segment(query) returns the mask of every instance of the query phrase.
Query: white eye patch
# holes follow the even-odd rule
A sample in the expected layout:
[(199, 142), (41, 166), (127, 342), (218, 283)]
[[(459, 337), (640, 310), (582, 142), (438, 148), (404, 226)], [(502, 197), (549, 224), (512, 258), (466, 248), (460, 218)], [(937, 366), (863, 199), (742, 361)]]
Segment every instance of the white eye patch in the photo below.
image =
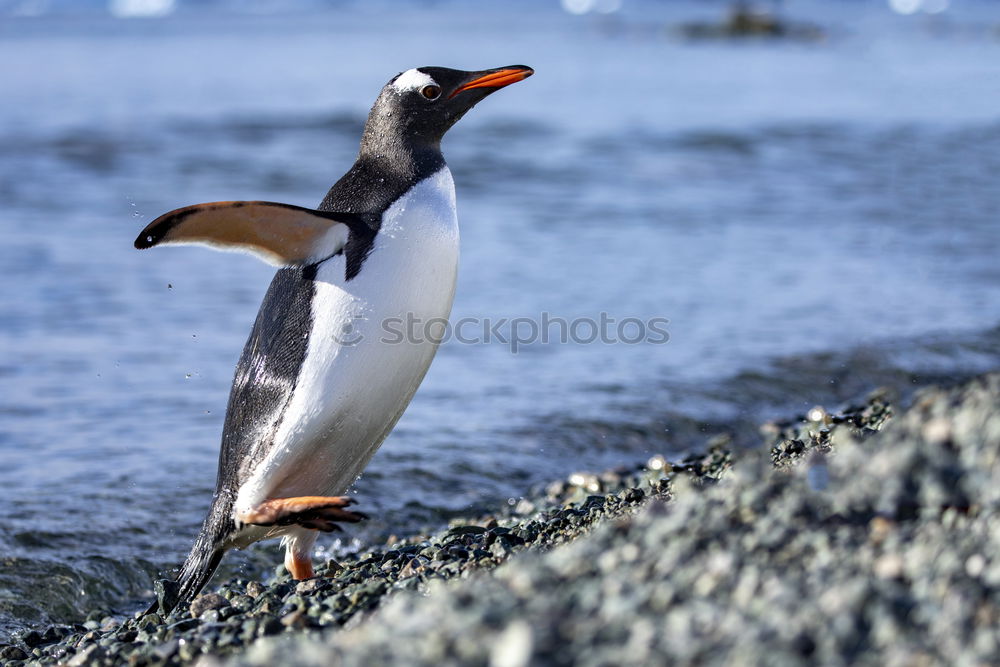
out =
[(392, 85), (394, 89), (401, 93), (419, 89), (429, 85), (437, 85), (435, 81), (427, 74), (420, 71), (414, 68), (406, 71), (399, 75)]

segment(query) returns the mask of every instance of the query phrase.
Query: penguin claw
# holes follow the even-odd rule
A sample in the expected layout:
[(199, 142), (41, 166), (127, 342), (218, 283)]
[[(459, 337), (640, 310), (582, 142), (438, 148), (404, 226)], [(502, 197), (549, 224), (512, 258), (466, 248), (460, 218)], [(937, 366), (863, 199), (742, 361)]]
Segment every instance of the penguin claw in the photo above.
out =
[(341, 509), (355, 503), (354, 499), (347, 496), (334, 497), (320, 496), (304, 496), (304, 497), (269, 499), (237, 517), (242, 523), (261, 526), (277, 526), (296, 525), (325, 532), (340, 530), (336, 522), (347, 522), (354, 523), (369, 518), (363, 513)]
[(316, 530), (323, 532), (329, 532), (342, 531), (342, 529), (339, 525), (332, 521), (326, 520), (313, 520), (309, 521), (303, 521), (298, 524), (303, 527)]

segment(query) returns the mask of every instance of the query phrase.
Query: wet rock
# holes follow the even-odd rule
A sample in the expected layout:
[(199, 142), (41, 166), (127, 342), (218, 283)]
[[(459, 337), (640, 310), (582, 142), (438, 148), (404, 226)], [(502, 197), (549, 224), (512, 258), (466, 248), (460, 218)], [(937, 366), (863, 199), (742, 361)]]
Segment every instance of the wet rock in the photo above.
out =
[(0, 659), (7, 660), (25, 660), (28, 658), (28, 654), (18, 647), (11, 645), (3, 645), (0, 649)]
[(69, 667), (81, 667), (89, 665), (99, 664), (105, 656), (105, 652), (99, 645), (92, 645), (79, 652), (65, 663)]
[(265, 620), (258, 628), (258, 635), (262, 636), (273, 635), (281, 632), (285, 628), (277, 618), (272, 617)]
[(59, 641), (63, 638), (72, 633), (72, 629), (64, 626), (51, 626), (42, 633), (41, 640), (41, 644), (45, 645), (55, 643)]
[(512, 549), (506, 541), (498, 540), (491, 545), (489, 553), (499, 559), (505, 559), (512, 553)]
[(296, 594), (305, 595), (328, 589), (330, 585), (329, 581), (319, 578), (314, 578), (301, 581), (296, 585), (295, 590)]
[(35, 630), (31, 630), (21, 635), (20, 640), (23, 644), (29, 648), (35, 648), (44, 644), (43, 634)]
[(178, 652), (180, 647), (180, 640), (176, 639), (172, 639), (152, 649), (151, 656), (157, 660), (164, 662), (171, 660)]
[(209, 609), (202, 612), (199, 617), (203, 622), (209, 624), (213, 624), (218, 623), (221, 619), (220, 610), (216, 609)]
[(218, 593), (205, 593), (195, 598), (191, 603), (189, 609), (191, 616), (195, 618), (199, 618), (209, 611), (222, 609), (230, 606), (230, 601)]
[(399, 578), (402, 579), (412, 577), (426, 570), (426, 559), (421, 559), (419, 556), (408, 561), (400, 571), (399, 574)]
[(200, 621), (194, 618), (187, 618), (172, 623), (164, 628), (159, 629), (154, 636), (159, 637), (170, 631), (177, 632), (185, 632), (193, 629), (199, 627)]
[(168, 612), (176, 607), (179, 599), (179, 584), (173, 580), (161, 579), (154, 582), (154, 591), (157, 602), (157, 612), (162, 616), (166, 616)]
[(462, 547), (454, 546), (453, 547), (449, 547), (447, 551), (448, 555), (455, 559), (464, 559), (469, 557), (469, 551)]
[(246, 586), (246, 594), (250, 597), (255, 599), (265, 592), (265, 587), (261, 583), (254, 581), (250, 581)]
[(307, 626), (308, 622), (308, 616), (300, 609), (295, 609), (281, 616), (280, 622), (283, 626), (291, 628), (302, 628)]

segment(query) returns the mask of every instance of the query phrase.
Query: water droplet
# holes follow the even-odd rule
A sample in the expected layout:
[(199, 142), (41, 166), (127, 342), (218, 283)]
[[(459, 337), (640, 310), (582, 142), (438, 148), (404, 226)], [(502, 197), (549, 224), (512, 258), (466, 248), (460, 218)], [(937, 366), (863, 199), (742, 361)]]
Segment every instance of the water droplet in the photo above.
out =
[(141, 217), (142, 213), (138, 210), (134, 201), (130, 196), (125, 196), (127, 201), (132, 210), (132, 216), (136, 218)]

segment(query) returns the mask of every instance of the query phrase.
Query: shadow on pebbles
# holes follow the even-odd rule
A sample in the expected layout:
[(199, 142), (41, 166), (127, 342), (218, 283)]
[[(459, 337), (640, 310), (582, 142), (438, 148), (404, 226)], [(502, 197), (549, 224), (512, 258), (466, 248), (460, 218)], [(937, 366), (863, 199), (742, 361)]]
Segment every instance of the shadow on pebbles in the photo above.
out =
[(763, 426), (764, 448), (732, 452), (725, 440), (711, 443), (705, 454), (675, 463), (656, 456), (644, 465), (598, 475), (576, 474), (502, 513), (372, 549), (299, 583), (280, 578), (269, 585), (234, 579), (173, 613), (29, 632), (0, 652), (6, 664), (131, 665), (267, 665), (478, 664), (507, 667), (531, 664), (984, 664), (1000, 662), (1000, 416), (1000, 373), (949, 390), (925, 389), (901, 415), (877, 392), (862, 404), (830, 413), (818, 407), (798, 419)]

